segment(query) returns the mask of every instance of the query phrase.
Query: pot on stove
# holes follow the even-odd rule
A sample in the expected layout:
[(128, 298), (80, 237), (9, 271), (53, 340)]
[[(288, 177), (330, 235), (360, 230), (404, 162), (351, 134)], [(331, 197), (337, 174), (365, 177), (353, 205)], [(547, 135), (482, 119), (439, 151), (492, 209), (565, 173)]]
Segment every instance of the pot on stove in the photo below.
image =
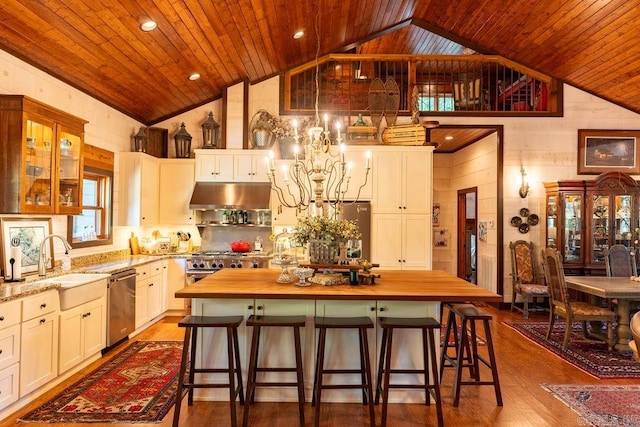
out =
[(246, 252), (250, 251), (251, 247), (251, 243), (244, 241), (237, 241), (230, 244), (232, 252)]

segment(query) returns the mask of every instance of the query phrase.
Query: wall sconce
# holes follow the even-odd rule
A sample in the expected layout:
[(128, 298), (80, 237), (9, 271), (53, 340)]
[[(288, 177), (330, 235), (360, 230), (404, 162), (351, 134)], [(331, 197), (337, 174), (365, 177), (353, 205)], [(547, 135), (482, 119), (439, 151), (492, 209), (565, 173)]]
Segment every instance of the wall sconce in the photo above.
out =
[(144, 128), (141, 127), (137, 134), (134, 137), (134, 151), (146, 153), (147, 149), (147, 143), (148, 141), (146, 133)]
[(220, 126), (213, 118), (213, 114), (214, 113), (210, 112), (206, 121), (202, 124), (203, 146), (202, 148), (207, 149), (213, 149), (218, 148), (219, 135), (220, 131)]
[(521, 167), (521, 175), (522, 179), (520, 188), (519, 189), (519, 193), (520, 197), (524, 199), (528, 196), (529, 188), (529, 184), (525, 181), (526, 173), (524, 167)]
[(190, 158), (190, 153), (192, 136), (186, 131), (184, 122), (183, 122), (180, 129), (174, 136), (175, 145), (177, 158)]

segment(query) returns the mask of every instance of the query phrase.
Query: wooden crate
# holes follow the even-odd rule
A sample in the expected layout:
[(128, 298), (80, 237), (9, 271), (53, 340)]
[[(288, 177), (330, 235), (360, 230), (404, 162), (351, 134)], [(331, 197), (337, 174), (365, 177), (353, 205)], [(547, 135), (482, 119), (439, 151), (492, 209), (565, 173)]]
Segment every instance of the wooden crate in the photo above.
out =
[(424, 127), (420, 125), (403, 125), (399, 126), (389, 127), (383, 131), (382, 138), (384, 144), (397, 145), (424, 145), (426, 134)]

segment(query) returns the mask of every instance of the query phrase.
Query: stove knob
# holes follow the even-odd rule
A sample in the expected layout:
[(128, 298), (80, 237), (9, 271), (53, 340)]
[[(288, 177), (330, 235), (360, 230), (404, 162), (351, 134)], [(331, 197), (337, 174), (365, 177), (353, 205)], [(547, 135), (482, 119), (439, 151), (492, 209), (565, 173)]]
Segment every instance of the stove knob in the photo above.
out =
[(198, 264), (197, 262), (193, 262), (192, 267), (194, 268), (198, 268)]
[(258, 263), (254, 261), (252, 265), (252, 268), (258, 268)]
[(205, 267), (204, 261), (203, 263), (202, 261), (199, 265), (200, 268), (204, 269)]
[(236, 266), (235, 262), (232, 261), (230, 264), (231, 269), (232, 268), (236, 268)]
[(218, 268), (222, 269), (224, 266), (225, 265), (221, 262), (219, 262), (218, 267)]
[(242, 268), (243, 266), (241, 262), (238, 262), (237, 264), (237, 268)]

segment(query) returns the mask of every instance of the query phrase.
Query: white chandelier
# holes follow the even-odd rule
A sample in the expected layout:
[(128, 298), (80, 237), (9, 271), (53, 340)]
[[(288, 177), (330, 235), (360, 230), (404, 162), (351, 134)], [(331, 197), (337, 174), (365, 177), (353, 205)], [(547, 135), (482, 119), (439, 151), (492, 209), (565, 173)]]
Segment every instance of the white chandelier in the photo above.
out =
[[(349, 188), (352, 172), (352, 164), (346, 162), (345, 157), (346, 147), (342, 140), (341, 133), (341, 123), (337, 121), (335, 127), (337, 134), (334, 144), (332, 143), (328, 115), (324, 114), (324, 128), (320, 127), (318, 103), (319, 103), (319, 64), (318, 60), (320, 48), (319, 25), (319, 5), (317, 5), (315, 24), (316, 45), (315, 64), (315, 126), (309, 129), (306, 135), (299, 135), (297, 121), (293, 120), (292, 124), (295, 142), (294, 148), (295, 160), (290, 166), (283, 166), (282, 175), (283, 183), (278, 183), (273, 153), (272, 151), (267, 159), (268, 175), (273, 190), (276, 194), (281, 205), (302, 211), (313, 205), (318, 209), (311, 214), (327, 213), (325, 207), (330, 206), (334, 208), (334, 214), (338, 214), (340, 206), (345, 202), (345, 196)], [(371, 153), (367, 150), (363, 184), (359, 187), (353, 202), (359, 199), (361, 190), (367, 185), (368, 176), (371, 169), (370, 162)], [(331, 150), (332, 145), (338, 146), (340, 151)]]
[[(333, 207), (337, 213), (340, 205), (345, 202), (345, 195), (349, 189), (352, 173), (352, 163), (345, 160), (346, 145), (342, 142), (340, 122), (336, 124), (337, 136), (334, 143), (339, 147), (339, 151), (331, 150), (332, 144), (330, 133), (328, 129), (328, 116), (324, 115), (325, 128), (317, 126), (311, 128), (307, 135), (302, 136), (298, 133), (296, 120), (293, 123), (295, 143), (294, 147), (295, 161), (290, 165), (284, 165), (282, 169), (282, 184), (278, 180), (272, 151), (268, 159), (268, 177), (281, 205), (302, 211), (313, 205), (319, 209), (323, 209), (326, 204)], [(357, 191), (354, 202), (359, 199), (361, 190), (367, 185), (369, 173), (371, 169), (370, 162), (371, 153), (367, 150), (364, 172), (364, 181)]]

